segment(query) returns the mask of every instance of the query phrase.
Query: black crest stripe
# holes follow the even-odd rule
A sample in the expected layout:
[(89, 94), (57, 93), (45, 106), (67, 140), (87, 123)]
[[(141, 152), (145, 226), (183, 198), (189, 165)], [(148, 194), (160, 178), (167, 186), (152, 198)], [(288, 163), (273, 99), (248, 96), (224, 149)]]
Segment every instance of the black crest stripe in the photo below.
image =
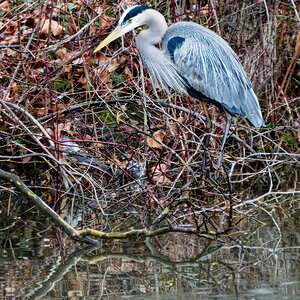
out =
[(124, 18), (122, 23), (126, 23), (125, 22), (139, 14), (148, 9), (153, 9), (149, 7), (144, 5), (140, 5), (142, 6), (137, 6), (128, 12)]

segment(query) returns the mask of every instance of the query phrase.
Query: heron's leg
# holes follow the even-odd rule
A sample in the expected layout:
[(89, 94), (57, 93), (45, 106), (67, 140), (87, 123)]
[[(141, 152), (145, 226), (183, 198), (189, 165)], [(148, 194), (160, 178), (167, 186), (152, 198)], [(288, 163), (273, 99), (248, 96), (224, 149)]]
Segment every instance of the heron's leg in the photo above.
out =
[(203, 154), (202, 169), (203, 173), (205, 171), (206, 163), (206, 156), (207, 150), (209, 146), (210, 138), (211, 129), (212, 125), (210, 117), (207, 110), (206, 104), (203, 102), (201, 102), (206, 118), (207, 126), (206, 124), (207, 133), (204, 140), (204, 150)]
[(222, 142), (222, 143), (218, 160), (217, 165), (219, 169), (222, 165), (223, 159), (223, 154), (225, 146), (229, 131), (231, 125), (232, 117), (227, 111), (225, 111), (226, 119), (226, 125), (224, 135)]

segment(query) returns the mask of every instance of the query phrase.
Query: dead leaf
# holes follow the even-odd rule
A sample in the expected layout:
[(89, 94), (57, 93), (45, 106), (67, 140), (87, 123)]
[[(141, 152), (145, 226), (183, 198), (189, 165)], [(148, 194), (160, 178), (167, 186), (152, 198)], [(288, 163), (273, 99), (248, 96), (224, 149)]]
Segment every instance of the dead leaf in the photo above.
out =
[(107, 68), (108, 71), (111, 72), (115, 71), (120, 65), (118, 61), (118, 59), (116, 56), (110, 63)]
[(201, 8), (201, 14), (205, 16), (209, 16), (210, 12), (209, 6), (207, 5), (203, 6)]
[(43, 33), (47, 35), (49, 34), (49, 25), (50, 23), (48, 18), (47, 20), (43, 21), (42, 20), (43, 27), (41, 29), (41, 33)]
[(133, 133), (134, 131), (135, 130), (131, 127), (127, 125), (123, 124), (118, 127), (119, 129), (119, 131), (130, 133)]
[(50, 113), (55, 113), (61, 111), (65, 109), (65, 106), (61, 104), (57, 104), (54, 108), (49, 110)]
[(95, 8), (95, 12), (99, 15), (101, 15), (103, 12), (103, 7), (100, 5)]
[(44, 108), (40, 108), (36, 110), (36, 114), (39, 116), (46, 114), (45, 113), (45, 108), (43, 107)]
[(0, 6), (0, 11), (2, 11), (6, 12), (6, 13), (10, 11), (9, 2), (7, 1), (5, 1), (1, 3)]
[(100, 68), (104, 67), (101, 65), (104, 65), (109, 59), (108, 57), (102, 54), (101, 53), (98, 59), (98, 64), (100, 67)]
[(71, 16), (68, 21), (68, 30), (70, 35), (74, 35), (75, 32), (79, 30), (78, 26), (74, 25), (77, 23), (77, 18), (76, 18), (72, 16)]
[(82, 84), (86, 84), (87, 83), (87, 79), (84, 75), (82, 76), (78, 79), (78, 82)]
[(60, 25), (59, 24), (57, 21), (53, 21), (52, 19), (51, 26), (51, 31), (52, 33), (55, 37), (61, 34), (61, 33), (64, 29), (64, 27)]
[(67, 52), (69, 51), (65, 48), (60, 48), (62, 49), (58, 49), (55, 53), (55, 55), (56, 55), (61, 59), (63, 63), (67, 63), (73, 56), (73, 53), (71, 52)]
[(57, 118), (57, 120), (60, 120), (65, 118), (65, 114), (60, 114)]
[(15, 81), (12, 85), (12, 88), (16, 91), (18, 91), (19, 87), (17, 83)]
[(110, 74), (109, 72), (105, 70), (105, 71), (98, 70), (98, 73), (100, 73), (99, 76), (100, 74), (101, 81), (105, 83), (106, 84), (108, 84), (110, 81)]
[(32, 158), (33, 157), (30, 156), (26, 157), (22, 159), (22, 163), (26, 163), (30, 161)]
[(149, 137), (146, 138), (148, 146), (153, 147), (151, 148), (163, 149), (163, 146), (157, 141), (163, 142), (163, 140), (166, 134), (163, 131), (159, 130), (160, 131), (156, 131), (153, 135), (153, 138)]
[(78, 64), (76, 65), (83, 64), (84, 60), (83, 57), (80, 57), (73, 61), (73, 64)]
[(59, 35), (64, 29), (64, 27), (60, 25), (59, 24), (57, 21), (53, 20), (51, 20), (51, 25), (49, 19), (45, 19), (47, 20), (43, 20), (41, 24), (42, 24), (41, 33), (43, 33), (47, 35), (49, 35), (49, 28), (51, 32), (55, 37)]
[(64, 68), (64, 73), (70, 73), (72, 70), (72, 66), (70, 63), (68, 66), (67, 64)]
[(110, 58), (106, 56), (101, 54), (99, 57), (98, 63), (101, 70), (106, 70), (111, 73), (112, 72), (116, 70), (119, 66), (118, 58), (116, 57), (113, 59)]
[(73, 121), (68, 121), (64, 123), (63, 131), (67, 132), (68, 135), (73, 135), (73, 133), (74, 133), (72, 129), (73, 125)]
[(156, 164), (151, 167), (150, 168), (149, 173), (151, 177), (151, 181), (156, 184), (161, 183), (168, 183), (172, 182), (166, 175), (165, 173), (167, 169), (167, 165), (165, 164)]
[(128, 80), (133, 78), (133, 75), (128, 66), (126, 66), (123, 72), (123, 74), (124, 74), (126, 79)]
[(45, 175), (48, 181), (50, 181), (51, 177), (49, 171), (47, 171), (46, 170)]
[(117, 124), (119, 124), (121, 119), (120, 118), (119, 112), (117, 112), (116, 116), (116, 120)]
[(128, 62), (129, 59), (128, 56), (121, 56), (119, 59), (118, 63), (120, 64), (118, 65), (122, 65)]
[(178, 119), (177, 117), (177, 122), (176, 122), (172, 120), (170, 122), (170, 128), (175, 134), (179, 134), (182, 129), (182, 126), (179, 124), (184, 122), (184, 118), (183, 117), (179, 117)]
[(103, 16), (105, 17), (100, 17), (100, 20), (101, 28), (110, 27), (111, 27), (114, 22), (115, 18), (110, 18), (112, 17)]

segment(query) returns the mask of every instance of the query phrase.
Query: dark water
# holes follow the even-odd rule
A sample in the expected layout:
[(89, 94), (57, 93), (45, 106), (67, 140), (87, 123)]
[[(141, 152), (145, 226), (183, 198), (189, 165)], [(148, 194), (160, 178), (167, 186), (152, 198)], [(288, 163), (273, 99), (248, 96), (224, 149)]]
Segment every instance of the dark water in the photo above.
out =
[[(42, 225), (40, 221), (29, 221), (20, 226), (16, 215), (14, 223), (11, 217), (6, 223), (6, 228), (0, 228), (0, 298), (29, 299), (39, 298), (48, 299), (209, 299), (247, 299), (251, 300), (266, 299), (300, 299), (300, 200), (299, 183), (296, 176), (274, 192), (258, 191), (265, 197), (248, 197), (256, 201), (245, 201), (234, 206), (234, 212), (241, 220), (233, 231), (228, 236), (221, 236), (215, 240), (183, 234), (168, 234), (154, 238), (150, 241), (128, 242), (113, 241), (104, 243), (98, 248), (73, 243), (61, 233), (49, 225), (47, 230), (47, 219)], [(5, 232), (14, 227), (9, 239), (5, 238)], [(5, 220), (6, 213), (3, 208), (1, 219)], [(247, 191), (247, 187), (242, 187), (241, 191)], [(39, 227), (44, 229), (38, 231)]]
[[(149, 243), (110, 242), (97, 249), (92, 247), (87, 248), (75, 247), (68, 239), (55, 237), (53, 231), (46, 232), (43, 237), (30, 235), (30, 225), (23, 228), (24, 239), (16, 245), (5, 244), (6, 249), (0, 251), (0, 296), (17, 298), (96, 299), (102, 298), (113, 299), (300, 299), (300, 244), (299, 199), (292, 198), (293, 207), (288, 205), (272, 212), (260, 212), (240, 227), (251, 228), (237, 237), (233, 235), (216, 241), (209, 241), (204, 238), (174, 234), (160, 237)], [(60, 239), (60, 243), (54, 242)]]

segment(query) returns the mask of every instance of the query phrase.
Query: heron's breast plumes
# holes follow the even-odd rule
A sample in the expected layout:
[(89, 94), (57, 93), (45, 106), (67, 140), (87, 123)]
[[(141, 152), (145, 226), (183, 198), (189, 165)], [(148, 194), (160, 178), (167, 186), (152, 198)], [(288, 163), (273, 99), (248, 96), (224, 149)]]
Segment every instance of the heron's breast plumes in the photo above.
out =
[(183, 94), (187, 93), (185, 84), (183, 79), (179, 73), (176, 67), (168, 56), (154, 46), (152, 45), (145, 49), (142, 47), (138, 47), (139, 53), (142, 59), (143, 63), (148, 70), (153, 81), (157, 86), (163, 89), (166, 93), (170, 92), (169, 88), (170, 88), (178, 92)]

